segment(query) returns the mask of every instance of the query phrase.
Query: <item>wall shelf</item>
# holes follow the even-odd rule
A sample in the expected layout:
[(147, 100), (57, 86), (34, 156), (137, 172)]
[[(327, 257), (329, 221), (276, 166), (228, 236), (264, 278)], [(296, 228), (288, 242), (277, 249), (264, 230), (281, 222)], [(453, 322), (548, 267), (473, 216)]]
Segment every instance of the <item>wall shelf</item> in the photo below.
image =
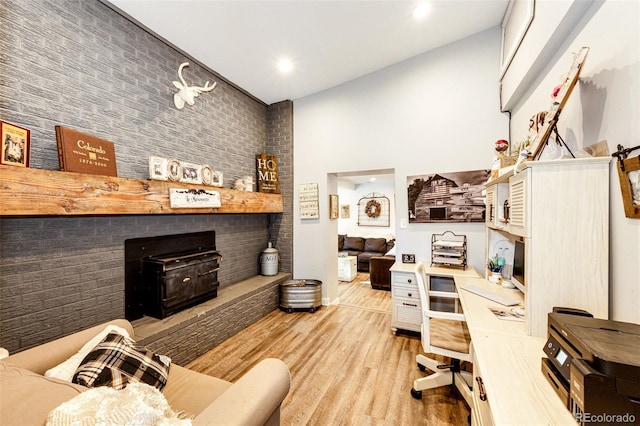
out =
[[(251, 192), (166, 181), (145, 180), (16, 167), (0, 165), (0, 216), (98, 215), (196, 214), (229, 213), (283, 213), (283, 195)], [(169, 188), (211, 189), (220, 192), (221, 208), (170, 208)]]

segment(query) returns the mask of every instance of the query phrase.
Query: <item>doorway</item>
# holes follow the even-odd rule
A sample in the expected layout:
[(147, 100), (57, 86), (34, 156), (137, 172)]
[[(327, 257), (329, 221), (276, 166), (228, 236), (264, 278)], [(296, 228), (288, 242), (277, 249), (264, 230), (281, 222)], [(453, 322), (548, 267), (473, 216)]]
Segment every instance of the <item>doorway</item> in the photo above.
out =
[[(339, 205), (339, 214), (337, 227), (338, 249), (341, 250), (340, 244), (341, 236), (371, 238), (369, 237), (384, 238), (388, 240), (395, 240), (395, 176), (394, 169), (359, 171), (336, 173)], [(388, 220), (378, 221), (362, 220), (369, 219), (366, 215), (367, 200), (376, 200), (378, 199), (387, 200), (386, 204), (381, 203), (387, 211), (382, 211), (382, 215), (388, 215)], [(358, 281), (366, 285), (370, 285), (369, 271), (363, 271), (359, 266), (357, 271)], [(344, 276), (349, 274), (339, 273), (341, 283), (345, 280)], [(339, 262), (339, 268), (346, 262)]]

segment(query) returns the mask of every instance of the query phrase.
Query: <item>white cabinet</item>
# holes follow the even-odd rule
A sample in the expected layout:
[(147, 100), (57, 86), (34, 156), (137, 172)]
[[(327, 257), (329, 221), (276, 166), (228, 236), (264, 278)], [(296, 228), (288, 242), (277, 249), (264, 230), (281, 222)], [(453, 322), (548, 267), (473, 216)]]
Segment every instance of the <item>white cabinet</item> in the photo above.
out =
[(415, 265), (397, 262), (390, 268), (391, 274), (392, 312), (391, 328), (394, 335), (398, 329), (420, 332), (422, 318), (420, 298), (414, 271)]
[[(507, 265), (505, 272), (513, 265), (513, 247), (516, 240), (524, 242), (525, 252), (524, 258), (525, 304), (527, 334), (545, 338), (547, 330), (547, 315), (556, 305), (587, 310), (598, 318), (608, 318), (609, 292), (609, 158), (586, 158), (580, 159), (525, 162), (515, 176), (502, 176), (487, 183), (488, 207), (491, 202), (497, 209), (495, 221), (487, 220), (486, 258), (493, 257), (498, 250), (512, 251), (505, 256)], [(500, 207), (507, 199), (509, 203), (508, 219), (500, 220)]]
[(357, 272), (357, 256), (347, 256), (345, 257), (338, 257), (338, 279), (341, 281), (351, 281), (356, 278)]

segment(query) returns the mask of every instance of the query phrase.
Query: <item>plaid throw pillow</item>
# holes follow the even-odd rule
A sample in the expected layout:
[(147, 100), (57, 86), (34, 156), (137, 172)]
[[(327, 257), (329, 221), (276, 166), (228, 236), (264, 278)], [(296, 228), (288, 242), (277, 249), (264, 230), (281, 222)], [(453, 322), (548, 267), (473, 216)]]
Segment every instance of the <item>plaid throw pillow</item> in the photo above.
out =
[(155, 387), (161, 391), (166, 384), (170, 365), (170, 358), (153, 353), (143, 346), (137, 344), (125, 336), (115, 333), (109, 333), (102, 342), (95, 347), (83, 360), (74, 375), (72, 382), (88, 387), (109, 386), (115, 389), (123, 389), (131, 382), (142, 382)]

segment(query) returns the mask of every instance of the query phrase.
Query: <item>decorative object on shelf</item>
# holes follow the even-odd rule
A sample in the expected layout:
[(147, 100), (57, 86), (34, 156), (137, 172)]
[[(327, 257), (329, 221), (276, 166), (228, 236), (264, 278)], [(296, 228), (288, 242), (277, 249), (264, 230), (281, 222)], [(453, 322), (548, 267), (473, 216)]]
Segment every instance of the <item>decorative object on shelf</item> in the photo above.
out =
[(221, 171), (214, 170), (213, 172), (211, 186), (218, 187), (223, 187), (223, 172)]
[(329, 218), (332, 219), (338, 219), (339, 215), (339, 198), (337, 194), (330, 194), (329, 197)]
[(253, 176), (247, 175), (248, 176), (244, 176), (243, 180), (245, 185), (245, 191), (249, 192), (253, 192), (255, 183)]
[(618, 173), (625, 213), (625, 217), (640, 219), (640, 155), (632, 158), (627, 158), (630, 152), (640, 149), (640, 145), (630, 148), (625, 149), (622, 145), (617, 145), (618, 151), (611, 155), (618, 159), (617, 164)]
[(496, 152), (500, 153), (504, 153), (509, 147), (509, 142), (503, 139), (499, 139), (501, 140), (497, 140), (494, 145), (495, 147)]
[(578, 52), (574, 54), (571, 67), (558, 86), (553, 89), (551, 94), (552, 100), (552, 104), (550, 109), (543, 118), (544, 121), (541, 126), (536, 120), (535, 126), (538, 131), (531, 143), (530, 150), (534, 159), (539, 159), (545, 147), (549, 144), (549, 140), (552, 133), (554, 134), (556, 144), (564, 147), (571, 157), (576, 158), (565, 142), (560, 136), (557, 129), (557, 124), (559, 116), (579, 78), (580, 72), (583, 66), (590, 47), (582, 47)]
[(102, 175), (112, 176), (117, 177), (117, 172), (114, 143), (64, 126), (56, 125), (55, 129), (60, 170), (63, 171)]
[(491, 169), (434, 174), (430, 175), (407, 176), (407, 182), (409, 223), (424, 223), (437, 222), (441, 223), (464, 222), (483, 222), (485, 218), (485, 198), (483, 194), (484, 185), (491, 175)]
[(263, 153), (263, 154), (256, 155), (256, 167), (258, 179), (258, 192), (269, 193), (279, 193), (279, 186), (278, 165), (276, 156), (268, 155)]
[(239, 178), (234, 181), (234, 184), (233, 189), (241, 191), (244, 191), (245, 189), (245, 184), (243, 179)]
[(233, 189), (249, 192), (253, 192), (254, 186), (254, 180), (252, 176), (245, 176), (235, 180), (234, 183)]
[(168, 180), (168, 159), (161, 157), (149, 155), (149, 171), (150, 179), (156, 180), (160, 180), (164, 181)]
[(350, 206), (349, 204), (345, 204), (340, 206), (340, 218), (346, 219), (350, 218)]
[(318, 187), (318, 183), (308, 183), (299, 185), (299, 199), (300, 219), (315, 219), (319, 218), (319, 208)]
[(388, 227), (390, 223), (390, 200), (384, 195), (373, 192), (361, 198), (358, 202), (358, 226), (375, 226)]
[(194, 163), (181, 162), (182, 173), (179, 181), (186, 183), (198, 184), (202, 184), (202, 177), (201, 172), (202, 166)]
[(173, 208), (216, 208), (221, 207), (221, 200), (219, 192), (210, 190), (202, 189), (170, 188), (169, 187), (170, 207)]
[(151, 179), (158, 180), (168, 180), (176, 182), (180, 182), (219, 187), (223, 187), (223, 173), (220, 171), (216, 171), (209, 165), (201, 165), (190, 163), (180, 161), (176, 159), (167, 159), (160, 157), (149, 155), (149, 171)]
[(260, 256), (261, 270), (261, 275), (266, 276), (272, 276), (277, 275), (278, 271), (279, 254), (278, 250), (272, 247), (272, 243), (268, 241), (268, 247), (262, 251)]
[(207, 165), (202, 165), (201, 170), (202, 182), (204, 185), (208, 185), (211, 186), (213, 182), (213, 174), (214, 172), (211, 166)]
[(520, 164), (528, 160), (530, 155), (529, 151), (526, 149), (522, 149), (515, 164), (513, 172), (514, 174), (517, 173)]
[(173, 85), (178, 89), (178, 92), (174, 94), (174, 104), (177, 109), (182, 109), (186, 103), (191, 106), (194, 105), (195, 99), (201, 92), (211, 92), (215, 88), (217, 83), (215, 82), (210, 86), (208, 80), (203, 87), (189, 86), (187, 84), (182, 76), (182, 69), (190, 65), (187, 63), (182, 63), (179, 68), (178, 73), (180, 81), (172, 81)]
[(176, 159), (170, 159), (167, 163), (167, 176), (169, 180), (174, 181), (180, 181), (182, 174), (182, 168), (180, 162)]
[(466, 235), (458, 235), (450, 231), (446, 231), (441, 234), (432, 234), (431, 243), (431, 266), (437, 265), (444, 266), (454, 266), (466, 269), (467, 263), (467, 239)]
[(495, 159), (491, 171), (491, 179), (495, 179), (505, 172), (504, 168), (511, 166), (515, 163), (515, 159), (505, 154), (505, 153), (509, 148), (509, 142), (503, 139), (499, 139), (501, 140), (496, 141), (494, 145), (495, 149), (498, 154)]
[(524, 150), (527, 155), (527, 157), (530, 156), (529, 148), (530, 148), (532, 134), (531, 136), (531, 132), (525, 139), (519, 142), (514, 146), (512, 146), (511, 155), (513, 157), (517, 159), (518, 159)]
[(1, 149), (0, 164), (22, 167), (29, 167), (30, 151), (30, 130), (4, 121), (0, 121), (0, 130), (2, 147)]

